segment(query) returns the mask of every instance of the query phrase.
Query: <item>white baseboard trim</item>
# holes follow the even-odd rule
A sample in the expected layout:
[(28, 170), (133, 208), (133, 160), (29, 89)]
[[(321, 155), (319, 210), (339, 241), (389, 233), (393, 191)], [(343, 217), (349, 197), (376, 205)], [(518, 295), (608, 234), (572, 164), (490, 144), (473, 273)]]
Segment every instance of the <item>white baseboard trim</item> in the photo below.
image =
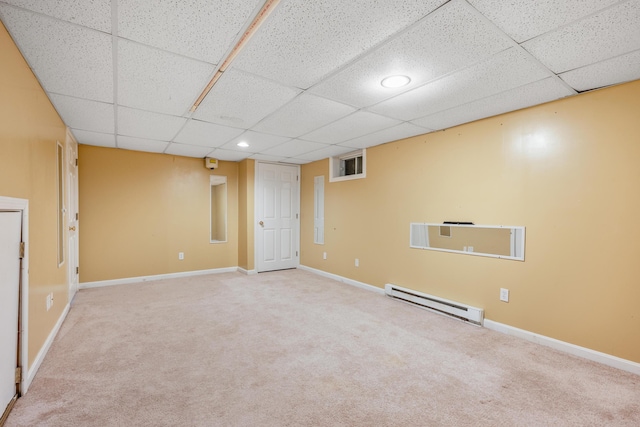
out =
[[(635, 362), (583, 347), (538, 334), (494, 321), (485, 318), (483, 326), (488, 329), (527, 340), (528, 341), (576, 356), (580, 357), (635, 374), (640, 376), (640, 363)], [(298, 265), (298, 269), (304, 270), (325, 277), (347, 284), (379, 293), (385, 295), (385, 290), (380, 288), (320, 270), (302, 265)]]
[(257, 270), (255, 269), (251, 270), (247, 270), (243, 268), (239, 267), (238, 266), (237, 271), (246, 275), (252, 275), (257, 274)]
[(384, 289), (365, 283), (327, 272), (313, 268), (302, 265), (300, 265), (296, 268), (303, 270), (325, 277), (347, 284), (353, 286), (363, 289), (371, 291), (384, 295), (385, 293)]
[(172, 273), (165, 274), (118, 279), (79, 283), (79, 289), (84, 289), (109, 286), (136, 283), (159, 280), (188, 277), (193, 276), (234, 272), (238, 272), (238, 267), (229, 267), (225, 268), (192, 271)]
[(38, 353), (32, 365), (27, 367), (27, 372), (22, 379), (21, 388), (21, 394), (25, 395), (38, 370), (58, 333), (70, 309), (70, 304), (67, 304), (64, 309), (54, 327), (48, 336), (45, 342)]
[(531, 342), (545, 346), (567, 353), (635, 374), (640, 375), (640, 363), (635, 362), (583, 347), (538, 334), (497, 322), (485, 318), (484, 323), (484, 327), (498, 332), (524, 339)]

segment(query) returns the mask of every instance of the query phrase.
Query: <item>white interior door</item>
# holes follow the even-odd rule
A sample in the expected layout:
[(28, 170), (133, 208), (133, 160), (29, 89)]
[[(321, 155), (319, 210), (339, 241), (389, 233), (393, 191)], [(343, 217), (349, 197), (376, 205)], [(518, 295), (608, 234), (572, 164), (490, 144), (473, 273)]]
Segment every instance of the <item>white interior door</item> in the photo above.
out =
[(79, 258), (79, 238), (78, 240), (79, 224), (78, 193), (78, 165), (77, 161), (78, 155), (78, 146), (76, 141), (71, 138), (67, 138), (67, 156), (68, 186), (67, 196), (68, 216), (68, 264), (69, 300), (71, 302), (78, 288)]
[(299, 258), (299, 200), (298, 167), (294, 166), (258, 163), (256, 202), (256, 248), (257, 268), (258, 272), (278, 270), (298, 267)]
[(22, 212), (0, 212), (0, 415), (5, 412), (17, 393), (15, 374), (18, 363), (18, 330), (20, 271), (20, 249)]

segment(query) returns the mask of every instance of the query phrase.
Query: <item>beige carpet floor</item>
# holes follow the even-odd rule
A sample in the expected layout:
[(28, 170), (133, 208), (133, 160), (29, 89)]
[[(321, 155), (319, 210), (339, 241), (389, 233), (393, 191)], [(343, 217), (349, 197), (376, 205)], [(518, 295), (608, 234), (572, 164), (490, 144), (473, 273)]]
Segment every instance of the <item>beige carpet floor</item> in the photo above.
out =
[(248, 276), (235, 273), (81, 290), (27, 394), (19, 399), (6, 426), (640, 426), (640, 377), (482, 328), (476, 327), (303, 271), (293, 270)]

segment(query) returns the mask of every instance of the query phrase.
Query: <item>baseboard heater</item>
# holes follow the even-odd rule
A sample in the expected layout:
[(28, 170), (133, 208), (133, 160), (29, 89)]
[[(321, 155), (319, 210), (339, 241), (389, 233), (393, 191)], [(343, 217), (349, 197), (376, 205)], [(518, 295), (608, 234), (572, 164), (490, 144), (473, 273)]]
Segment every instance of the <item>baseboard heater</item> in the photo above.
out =
[(387, 296), (425, 309), (436, 313), (445, 315), (477, 325), (483, 326), (484, 310), (441, 298), (391, 284), (385, 284), (385, 292)]

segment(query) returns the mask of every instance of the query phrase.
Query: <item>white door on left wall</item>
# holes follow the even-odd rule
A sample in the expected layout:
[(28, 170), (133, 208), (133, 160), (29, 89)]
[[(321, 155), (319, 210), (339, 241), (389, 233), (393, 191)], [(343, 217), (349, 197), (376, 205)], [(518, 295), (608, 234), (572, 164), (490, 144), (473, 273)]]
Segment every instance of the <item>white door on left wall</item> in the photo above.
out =
[(20, 249), (22, 212), (4, 212), (0, 211), (0, 410), (3, 414), (17, 394), (16, 381), (16, 369), (18, 365), (18, 320), (20, 265)]
[(72, 301), (78, 289), (79, 267), (79, 220), (78, 187), (78, 146), (76, 141), (71, 138), (67, 140), (67, 153), (68, 189), (67, 193), (68, 219), (68, 255), (69, 301)]

